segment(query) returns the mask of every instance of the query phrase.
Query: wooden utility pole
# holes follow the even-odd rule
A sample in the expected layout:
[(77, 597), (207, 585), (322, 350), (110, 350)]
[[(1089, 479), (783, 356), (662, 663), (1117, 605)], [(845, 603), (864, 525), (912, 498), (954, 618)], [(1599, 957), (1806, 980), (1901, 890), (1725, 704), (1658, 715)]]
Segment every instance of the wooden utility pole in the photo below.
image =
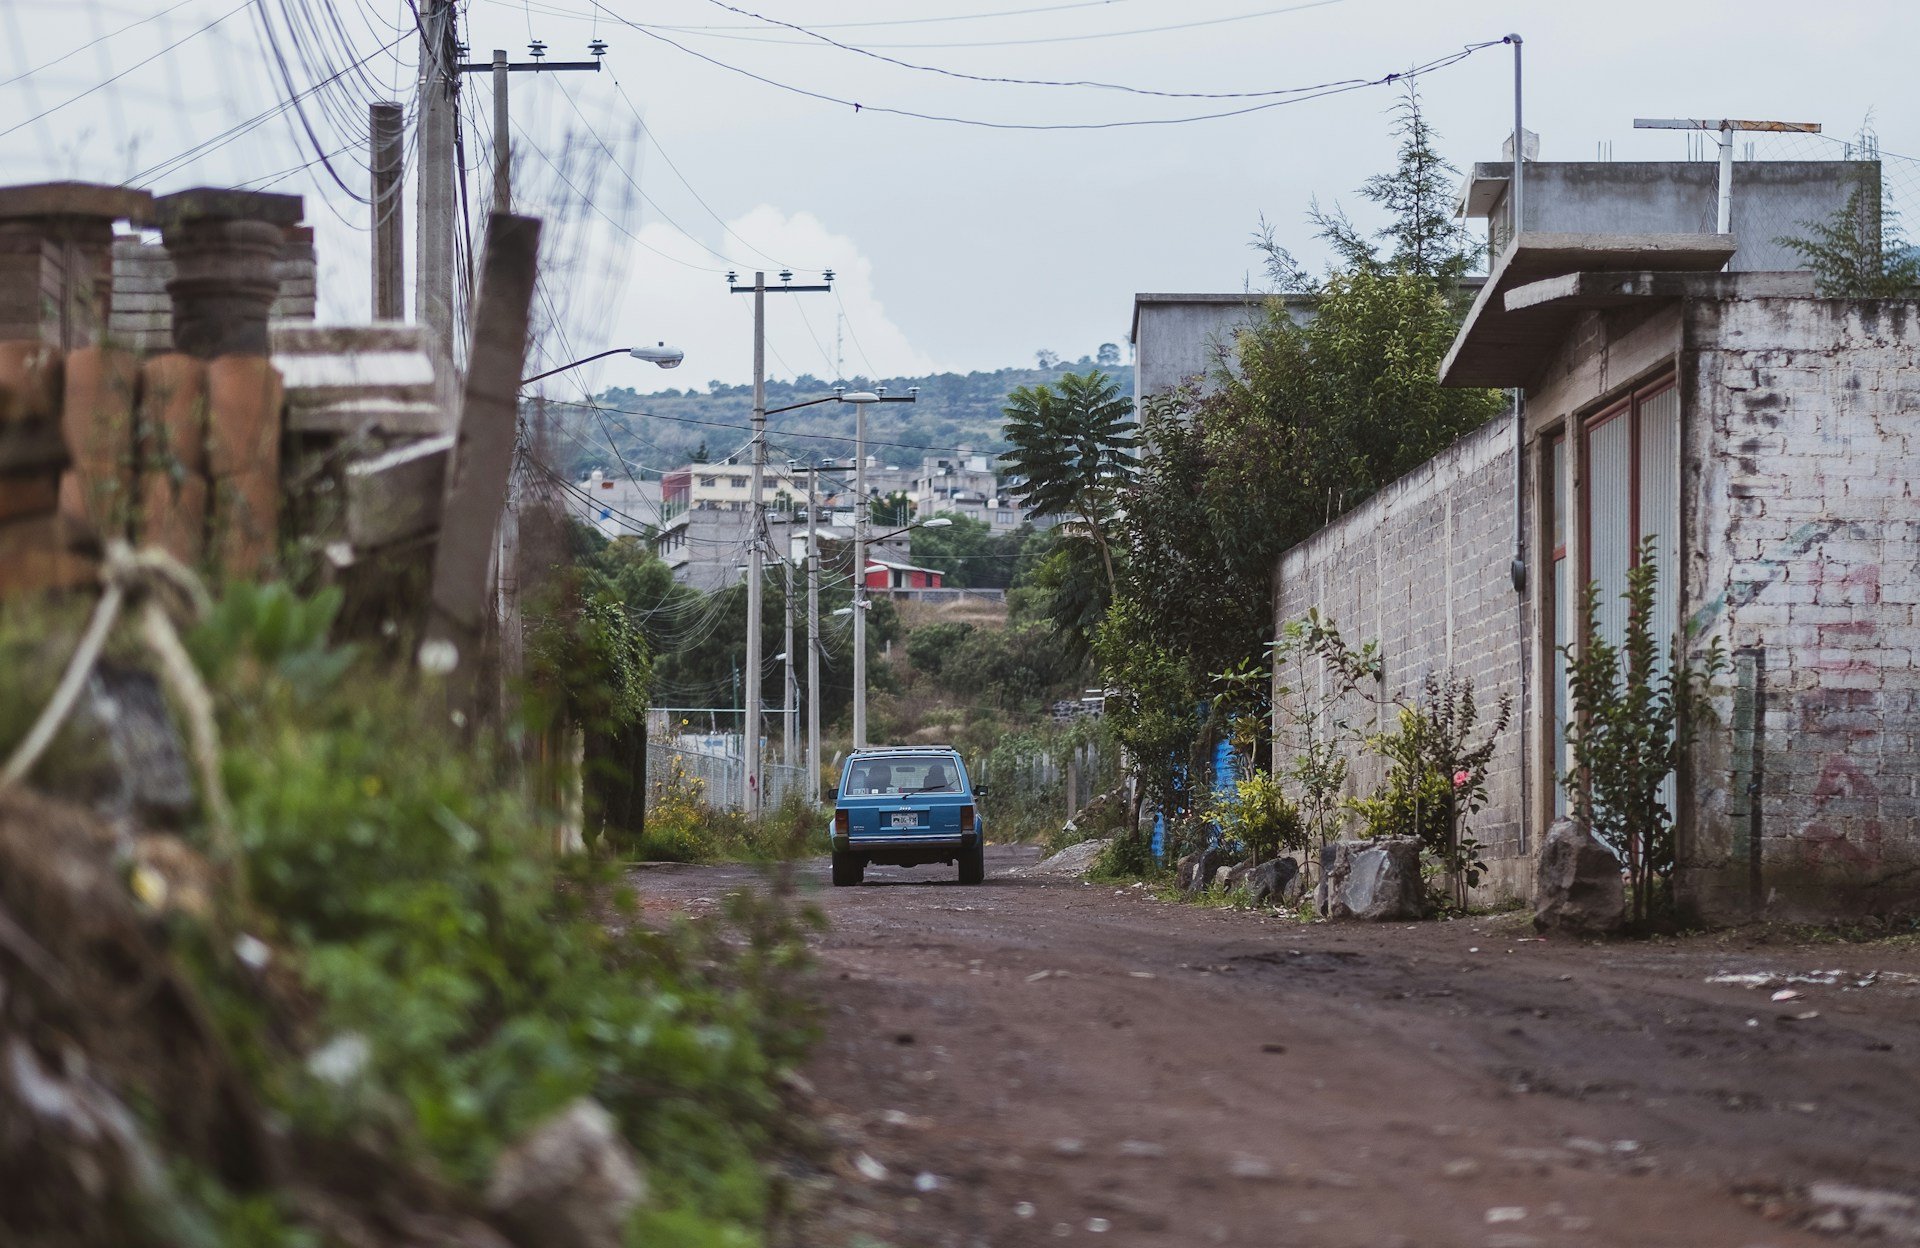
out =
[(396, 102), (375, 102), (370, 105), (370, 165), (372, 197), (372, 316), (375, 321), (396, 321), (405, 320), (403, 185), (404, 151), (403, 108)]
[(489, 222), (470, 346), (469, 364), (454, 454), (448, 476), (425, 638), (420, 649), (420, 663), (430, 670), (455, 673), (453, 708), (470, 714), (476, 705), (475, 671), (493, 603), (490, 580), (498, 524), (506, 499), (516, 434), (517, 414), (537, 268), (541, 221), (531, 218), (496, 213)]
[(454, 0), (423, 0), (419, 67), (417, 168), (418, 172), (415, 312), (418, 320), (427, 326), (444, 359), (454, 359), (454, 234), (456, 202), (454, 142), (458, 87), (456, 38), (454, 28)]

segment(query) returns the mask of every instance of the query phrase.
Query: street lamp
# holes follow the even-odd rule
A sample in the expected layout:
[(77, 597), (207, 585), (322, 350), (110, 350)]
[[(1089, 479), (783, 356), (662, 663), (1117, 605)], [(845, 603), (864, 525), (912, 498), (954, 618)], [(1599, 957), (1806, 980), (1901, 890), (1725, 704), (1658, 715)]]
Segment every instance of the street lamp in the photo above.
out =
[(684, 352), (676, 347), (670, 347), (661, 342), (651, 346), (643, 346), (628, 348), (615, 348), (595, 354), (523, 379), (520, 385), (525, 386), (542, 379), (611, 356), (625, 354), (633, 358), (654, 364), (663, 369), (677, 368), (684, 360)]

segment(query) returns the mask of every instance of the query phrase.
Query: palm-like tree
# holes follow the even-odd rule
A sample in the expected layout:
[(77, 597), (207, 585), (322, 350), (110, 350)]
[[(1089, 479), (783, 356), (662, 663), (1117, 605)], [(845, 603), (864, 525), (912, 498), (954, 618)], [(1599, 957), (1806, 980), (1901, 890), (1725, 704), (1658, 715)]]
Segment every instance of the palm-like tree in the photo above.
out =
[(1065, 373), (1057, 383), (1018, 387), (1003, 408), (1007, 421), (1004, 434), (1014, 448), (1003, 458), (1013, 473), (1025, 507), (1035, 516), (1074, 516), (1081, 520), (1100, 553), (1110, 592), (1115, 586), (1114, 564), (1106, 531), (1113, 517), (1119, 492), (1134, 476), (1136, 439), (1131, 418), (1133, 401), (1121, 395), (1118, 383), (1096, 370), (1085, 374)]

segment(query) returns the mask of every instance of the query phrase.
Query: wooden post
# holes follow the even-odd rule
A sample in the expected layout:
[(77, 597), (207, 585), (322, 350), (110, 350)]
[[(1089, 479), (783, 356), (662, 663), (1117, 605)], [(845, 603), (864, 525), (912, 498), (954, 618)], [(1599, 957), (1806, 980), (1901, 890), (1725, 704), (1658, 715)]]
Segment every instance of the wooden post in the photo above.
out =
[(377, 321), (399, 321), (405, 319), (403, 239), (404, 235), (403, 196), (404, 149), (403, 110), (401, 104), (383, 101), (370, 104), (372, 208), (372, 318)]
[(490, 582), (497, 528), (506, 499), (515, 441), (519, 389), (524, 366), (541, 228), (539, 219), (497, 213), (490, 220), (473, 325), (469, 367), (435, 559), (429, 614), (419, 660), (427, 669), (462, 673), (454, 693), (454, 710), (471, 711), (475, 694), (474, 673), (486, 634), (492, 600)]

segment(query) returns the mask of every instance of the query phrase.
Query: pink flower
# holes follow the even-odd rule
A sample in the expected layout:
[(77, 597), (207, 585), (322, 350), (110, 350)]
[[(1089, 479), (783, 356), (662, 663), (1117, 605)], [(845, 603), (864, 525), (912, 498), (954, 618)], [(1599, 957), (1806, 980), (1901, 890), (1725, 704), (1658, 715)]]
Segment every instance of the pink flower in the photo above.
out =
[(1456, 789), (1464, 787), (1468, 784), (1471, 778), (1470, 774), (1466, 769), (1456, 771), (1453, 777), (1453, 784)]

